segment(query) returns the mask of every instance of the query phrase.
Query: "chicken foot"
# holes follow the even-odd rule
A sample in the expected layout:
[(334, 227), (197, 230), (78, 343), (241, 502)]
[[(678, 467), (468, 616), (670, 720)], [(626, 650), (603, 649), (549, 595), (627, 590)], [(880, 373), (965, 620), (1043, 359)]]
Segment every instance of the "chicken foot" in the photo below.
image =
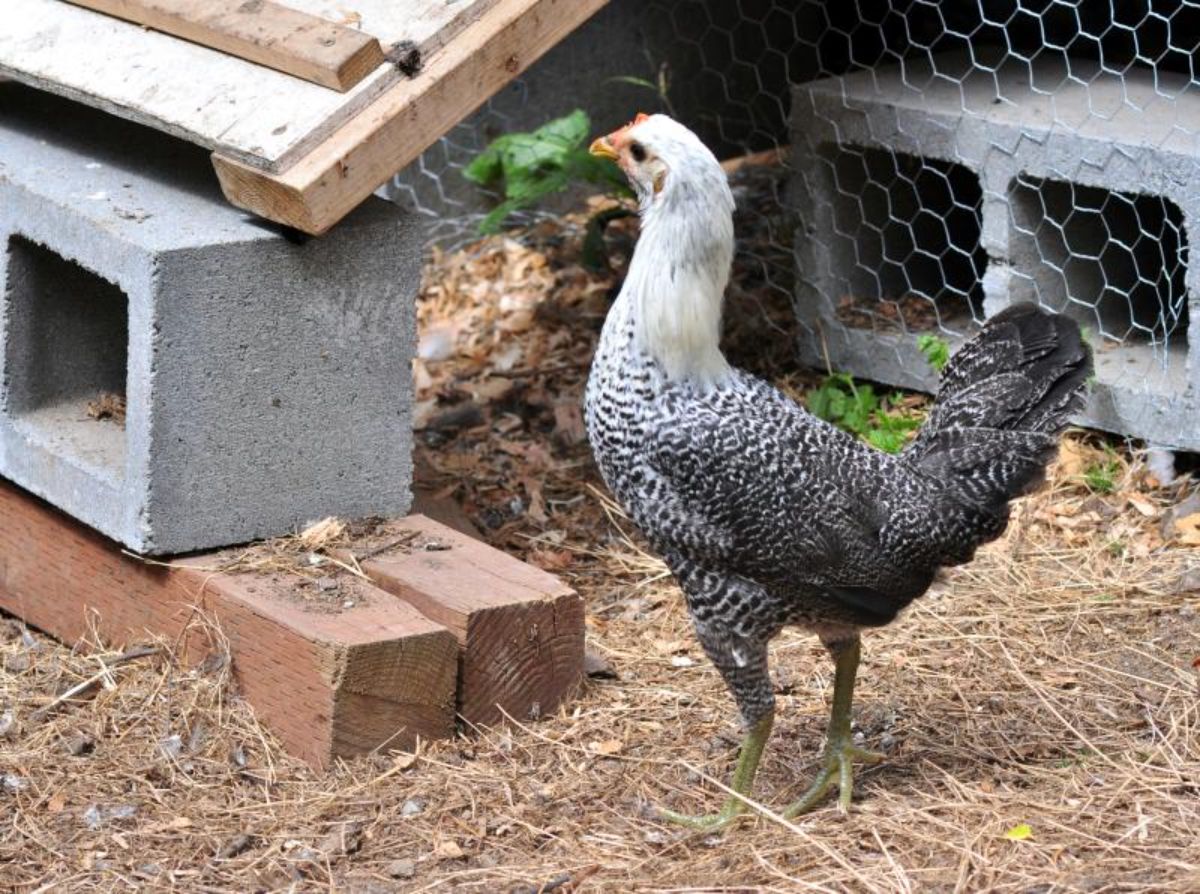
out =
[[(845, 811), (850, 806), (853, 786), (852, 762), (856, 760), (872, 764), (881, 762), (886, 756), (852, 745), (851, 708), (860, 652), (860, 639), (855, 636), (851, 639), (826, 644), (835, 663), (834, 693), (822, 769), (805, 794), (782, 812), (782, 816), (789, 819), (812, 810), (833, 786), (839, 787), (839, 807)], [(729, 797), (718, 813), (699, 816), (691, 816), (664, 809), (659, 812), (664, 820), (702, 831), (716, 831), (725, 827), (749, 807), (744, 799), (751, 795), (755, 775), (773, 724), (773, 711), (756, 723), (748, 733), (742, 745), (730, 787), (737, 794)]]
[[(749, 797), (752, 791), (754, 778), (763, 752), (772, 730), (774, 713), (772, 709), (749, 730), (740, 749), (738, 762), (729, 787), (740, 796)], [(666, 820), (695, 830), (714, 831), (721, 829), (738, 817), (748, 806), (742, 798), (731, 795), (717, 814), (692, 816), (664, 809), (659, 810), (661, 817)]]
[(835, 662), (834, 695), (823, 759), (823, 768), (803, 796), (784, 810), (781, 816), (790, 819), (812, 810), (834, 785), (839, 789), (839, 808), (844, 811), (849, 809), (852, 797), (853, 781), (852, 761), (857, 760), (872, 764), (884, 761), (885, 755), (856, 747), (852, 744), (851, 725), (851, 709), (854, 687), (860, 656), (860, 639), (856, 636), (849, 640), (826, 644)]

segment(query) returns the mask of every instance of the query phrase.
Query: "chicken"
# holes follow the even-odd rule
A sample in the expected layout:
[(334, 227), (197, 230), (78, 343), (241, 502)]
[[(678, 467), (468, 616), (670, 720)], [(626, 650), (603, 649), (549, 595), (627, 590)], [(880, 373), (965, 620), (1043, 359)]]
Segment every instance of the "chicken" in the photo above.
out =
[[(623, 286), (606, 320), (586, 387), (586, 426), (602, 477), (681, 585), (698, 641), (732, 692), (746, 730), (731, 789), (747, 798), (774, 719), (774, 694), (768, 666), (768, 642), (788, 624), (815, 632), (835, 662), (834, 695), (821, 771), (805, 794), (782, 813), (789, 818), (812, 808), (835, 786), (843, 810), (851, 803), (853, 761), (883, 759), (852, 744), (850, 711), (863, 629), (886, 625), (929, 587), (940, 567), (968, 562), (978, 546), (1000, 536), (1008, 521), (1010, 501), (1038, 485), (1070, 416), (1080, 408), (1093, 361), (1075, 323), (1031, 305), (1015, 305), (993, 316), (950, 360), (924, 427), (902, 453), (887, 455), (813, 416), (769, 384), (729, 365), (719, 348), (721, 309), (734, 249), (733, 198), (720, 163), (692, 132), (664, 115), (638, 116), (633, 123), (591, 144), (592, 153), (616, 160), (632, 184), (640, 202), (641, 233)], [(666, 818), (700, 828), (722, 827), (743, 811), (744, 798), (733, 795), (716, 815), (695, 818), (664, 811)]]

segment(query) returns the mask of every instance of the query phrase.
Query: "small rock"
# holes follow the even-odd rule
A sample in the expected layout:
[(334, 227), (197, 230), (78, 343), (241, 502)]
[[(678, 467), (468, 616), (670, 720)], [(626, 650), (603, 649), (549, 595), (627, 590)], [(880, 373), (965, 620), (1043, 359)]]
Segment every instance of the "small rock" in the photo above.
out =
[(208, 737), (208, 732), (206, 726), (202, 723), (197, 723), (190, 733), (187, 745), (187, 749), (190, 754), (197, 754), (202, 748)]
[(84, 812), (82, 816), (83, 821), (88, 828), (94, 831), (98, 830), (103, 822), (103, 814), (101, 808), (95, 804), (91, 804)]
[(0, 780), (0, 785), (6, 793), (15, 794), (25, 789), (29, 785), (28, 780), (14, 773), (6, 773)]
[(355, 607), (355, 601), (351, 599), (347, 599), (342, 602), (342, 607), (348, 609)]
[(5, 668), (8, 673), (16, 675), (28, 670), (31, 665), (31, 661), (27, 654), (20, 653), (15, 653), (8, 656), (5, 662)]
[(160, 753), (165, 757), (169, 759), (175, 759), (180, 755), (183, 749), (182, 737), (177, 734), (173, 734), (159, 741), (158, 746)]
[(243, 745), (239, 744), (231, 751), (229, 758), (230, 762), (236, 767), (243, 770), (247, 765), (247, 759)]
[(386, 872), (390, 877), (398, 879), (409, 879), (414, 877), (416, 873), (416, 866), (413, 860), (407, 859), (398, 859), (389, 864), (386, 869)]
[(695, 661), (686, 655), (676, 655), (671, 658), (670, 662), (673, 667), (680, 668), (685, 668), (695, 666)]
[(0, 738), (6, 738), (15, 726), (15, 719), (11, 710), (0, 714)]
[(454, 341), (455, 335), (454, 328), (447, 326), (435, 326), (427, 329), (420, 338), (417, 352), (420, 359), (425, 361), (436, 362), (448, 359), (454, 355), (455, 351)]
[(589, 678), (600, 679), (620, 679), (606, 658), (590, 650), (585, 652), (584, 661), (584, 671)]
[(64, 747), (68, 754), (76, 757), (85, 756), (93, 752), (96, 744), (93, 738), (85, 733), (80, 732), (72, 736), (65, 741)]
[(341, 823), (332, 830), (317, 846), (319, 851), (328, 857), (336, 857), (354, 853), (360, 850), (365, 822), (355, 820)]
[(414, 816), (421, 813), (424, 809), (425, 803), (418, 799), (408, 799), (403, 804), (400, 812), (402, 816)]
[(643, 838), (646, 843), (657, 845), (661, 845), (667, 843), (667, 837), (663, 832), (656, 830), (651, 830), (643, 833)]
[(97, 831), (109, 821), (130, 819), (136, 815), (137, 809), (136, 805), (118, 805), (103, 807), (97, 804), (91, 804), (82, 815), (82, 820), (90, 830)]
[(451, 545), (438, 541), (431, 541), (426, 543), (423, 548), (427, 551), (447, 551), (451, 549)]
[(38, 651), (41, 649), (41, 645), (35, 637), (26, 629), (22, 629), (21, 636), (22, 642), (24, 646), (32, 651)]
[(254, 840), (253, 836), (243, 833), (239, 833), (222, 845), (217, 851), (215, 855), (217, 859), (230, 859), (239, 855), (250, 849), (254, 844)]
[(1174, 453), (1169, 449), (1158, 447), (1151, 447), (1146, 451), (1145, 460), (1148, 471), (1154, 476), (1161, 485), (1165, 486), (1171, 484), (1177, 476)]
[(1172, 592), (1176, 594), (1181, 594), (1200, 591), (1200, 567), (1195, 568), (1191, 568), (1183, 572), (1171, 587)]
[(338, 589), (338, 584), (335, 578), (326, 576), (317, 579), (315, 582), (316, 587), (323, 591), (330, 591)]

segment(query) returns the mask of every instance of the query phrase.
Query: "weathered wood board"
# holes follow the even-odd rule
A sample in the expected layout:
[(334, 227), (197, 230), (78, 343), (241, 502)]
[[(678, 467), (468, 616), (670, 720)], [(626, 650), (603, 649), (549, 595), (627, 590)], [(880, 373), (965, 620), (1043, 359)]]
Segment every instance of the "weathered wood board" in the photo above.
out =
[(439, 549), (401, 549), (362, 559), (362, 568), (377, 586), (407, 601), (426, 617), (456, 634), (460, 648), (458, 711), (468, 725), (491, 725), (501, 722), (506, 714), (523, 721), (554, 712), (573, 695), (583, 676), (585, 622), (582, 598), (555, 576), (426, 517), (413, 515), (391, 524), (392, 531), (378, 536), (416, 533), (420, 542), (435, 544)]
[(160, 31), (343, 92), (349, 89), (385, 62), (382, 47), (375, 37), (357, 29), (269, 0), (66, 0), (74, 4)]
[(154, 635), (166, 635), (194, 662), (205, 658), (213, 621), (227, 645), (239, 689), (288, 750), (314, 764), (326, 767), (336, 758), (366, 753), (388, 742), (392, 747), (412, 747), (417, 740), (453, 735), (458, 646), (455, 635), (399, 599), (364, 582), (352, 579), (355, 607), (337, 612), (313, 611), (296, 595), (296, 576), (284, 574), (216, 573), (211, 568), (221, 561), (219, 554), (205, 554), (165, 566), (148, 564), (123, 552), (118, 545), (5, 481), (0, 481), (0, 608), (72, 645), (94, 631), (109, 643), (128, 645)]
[[(395, 83), (410, 77), (394, 63), (382, 66), (345, 94), (215, 50), (58, 0), (5, 0), (0, 35), (0, 74), (185, 138), (259, 170), (275, 172), (285, 169)], [(409, 64), (413, 47), (422, 61), (428, 59), (500, 0), (349, 0), (281, 0), (287, 7), (358, 28), (378, 38), (386, 53)]]
[(498, 0), (495, 6), (468, 27), (446, 48), (432, 57), (416, 77), (393, 84), (360, 113), (335, 131), (285, 171), (272, 174), (221, 153), (214, 153), (213, 161), (227, 200), (256, 214), (315, 235), (323, 233), (470, 112), (606, 4), (607, 0)]

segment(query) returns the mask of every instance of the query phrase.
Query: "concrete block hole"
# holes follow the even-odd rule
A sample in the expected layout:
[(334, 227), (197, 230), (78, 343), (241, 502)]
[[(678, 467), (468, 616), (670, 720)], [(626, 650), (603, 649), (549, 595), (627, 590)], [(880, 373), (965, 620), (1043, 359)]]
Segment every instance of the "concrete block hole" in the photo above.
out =
[(1118, 383), (1133, 376), (1146, 377), (1148, 387), (1178, 393), (1187, 385), (1184, 376), (1188, 319), (1187, 286), (1188, 245), (1181, 209), (1165, 197), (1127, 193), (1061, 181), (1020, 175), (1009, 185), (1010, 251), (1015, 273), (1012, 285), (1014, 300), (1035, 301), (1073, 317), (1087, 330), (1096, 350), (1099, 380)]
[(56, 454), (72, 462), (104, 472), (106, 478), (120, 477), (124, 469), (125, 441), (123, 414), (104, 412), (113, 397), (125, 397), (128, 347), (128, 298), (120, 288), (72, 260), (16, 234), (8, 240), (3, 300), (6, 323), (4, 353), (4, 411), (15, 425)]
[[(829, 239), (835, 276), (846, 293), (835, 296), (842, 321), (855, 326), (863, 313), (911, 331), (940, 330), (961, 334), (983, 317), (983, 278), (988, 257), (980, 242), (982, 191), (977, 175), (964, 166), (882, 149), (827, 144), (820, 149), (822, 175), (829, 178), (827, 194), (832, 196), (833, 233), (820, 237)], [(899, 302), (897, 310), (881, 307), (880, 302)]]

